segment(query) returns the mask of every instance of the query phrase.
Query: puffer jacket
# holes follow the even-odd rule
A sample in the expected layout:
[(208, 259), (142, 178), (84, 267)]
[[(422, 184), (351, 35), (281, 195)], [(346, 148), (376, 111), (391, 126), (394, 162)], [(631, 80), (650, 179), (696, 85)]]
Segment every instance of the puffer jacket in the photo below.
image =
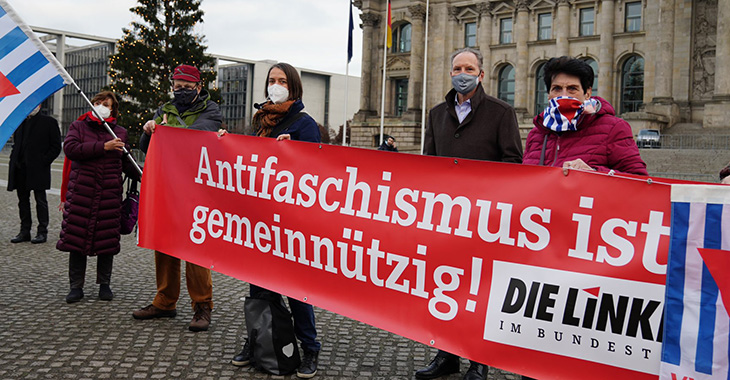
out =
[[(104, 151), (104, 143), (113, 138), (100, 123), (92, 120), (88, 116), (72, 123), (64, 141), (64, 153), (71, 162), (71, 168), (64, 206), (62, 228), (59, 241), (56, 246), (59, 251), (77, 252), (92, 256), (96, 255), (117, 254), (120, 250), (120, 222), (122, 193), (122, 170), (133, 178), (140, 177), (120, 151)], [(127, 144), (127, 130), (113, 123), (109, 123), (114, 133)]]
[[(203, 89), (191, 107), (187, 110), (180, 114), (176, 107), (170, 102), (166, 103), (156, 111), (153, 118), (157, 124), (161, 124), (163, 120), (163, 115), (167, 115), (167, 125), (172, 126), (207, 131), (216, 131), (222, 126), (222, 116), (219, 105), (211, 100), (208, 91)], [(142, 132), (140, 139), (140, 149), (146, 153), (152, 136)], [(178, 120), (178, 116), (186, 124), (184, 125)]]
[(543, 126), (543, 113), (533, 119), (534, 127), (528, 134), (523, 164), (539, 165), (544, 144), (545, 150), (543, 165), (548, 166), (562, 167), (564, 162), (580, 158), (588, 165), (600, 172), (608, 172), (612, 170), (617, 172), (641, 175), (648, 175), (646, 165), (640, 156), (639, 151), (635, 143), (630, 125), (626, 121), (615, 116), (615, 110), (609, 102), (599, 97), (592, 97), (600, 102), (601, 106), (598, 112), (594, 114), (583, 114), (578, 122), (577, 131), (555, 132)]

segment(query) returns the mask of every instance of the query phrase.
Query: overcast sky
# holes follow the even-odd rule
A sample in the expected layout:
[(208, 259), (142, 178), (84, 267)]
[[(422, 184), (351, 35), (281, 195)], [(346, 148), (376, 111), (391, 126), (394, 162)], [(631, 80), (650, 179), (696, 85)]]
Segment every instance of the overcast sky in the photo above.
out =
[[(283, 0), (273, 1), (251, 0), (203, 0), (201, 6), (205, 13), (203, 23), (196, 28), (196, 32), (205, 36), (209, 53), (224, 55), (253, 60), (271, 60), (287, 62), (298, 67), (344, 74), (346, 67), (349, 0)], [(128, 27), (133, 18), (130, 8), (138, 4), (135, 0), (8, 0), (10, 4), (28, 25), (63, 30), (117, 39), (121, 36), (123, 27)], [(360, 76), (361, 64), (362, 36), (358, 9), (354, 7), (353, 56), (349, 71), (350, 75)]]

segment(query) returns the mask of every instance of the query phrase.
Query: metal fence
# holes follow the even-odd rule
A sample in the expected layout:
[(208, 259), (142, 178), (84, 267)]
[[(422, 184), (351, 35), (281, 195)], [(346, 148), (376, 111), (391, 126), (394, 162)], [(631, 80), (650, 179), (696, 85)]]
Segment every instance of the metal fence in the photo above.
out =
[(660, 145), (653, 148), (670, 149), (715, 149), (719, 150), (730, 149), (730, 135), (662, 135), (660, 139)]
[(657, 177), (664, 178), (692, 181), (712, 183), (719, 183), (719, 177), (715, 174), (708, 174), (688, 173), (654, 172), (649, 173), (650, 177), (657, 178)]

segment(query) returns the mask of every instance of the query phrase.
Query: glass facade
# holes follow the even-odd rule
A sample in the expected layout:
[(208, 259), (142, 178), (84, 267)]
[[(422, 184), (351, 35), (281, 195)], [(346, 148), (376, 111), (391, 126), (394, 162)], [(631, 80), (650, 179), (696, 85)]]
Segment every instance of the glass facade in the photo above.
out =
[(583, 61), (589, 64), (593, 70), (594, 74), (594, 79), (592, 85), (592, 94), (593, 96), (598, 95), (598, 65), (596, 61), (591, 58), (587, 58)]
[(507, 44), (512, 43), (513, 18), (505, 18), (500, 20), (500, 44)]
[(250, 65), (246, 64), (237, 64), (235, 65), (219, 67), (218, 76), (218, 86), (220, 90), (221, 100), (220, 108), (224, 121), (227, 125), (229, 131), (244, 132), (246, 125), (247, 96), (249, 80), (251, 69)]
[(538, 15), (538, 40), (548, 40), (552, 38), (552, 13), (544, 13)]
[[(87, 48), (71, 51), (65, 54), (65, 67), (67, 71), (86, 95), (91, 98), (109, 84), (108, 70), (109, 66), (109, 57), (113, 52), (114, 46), (111, 44), (101, 43)], [(61, 122), (62, 134), (65, 135), (70, 124), (83, 114), (91, 110), (88, 104), (73, 86), (66, 86), (63, 91), (63, 116)]]
[(638, 55), (634, 55), (627, 59), (622, 66), (621, 99), (621, 113), (632, 112), (640, 111), (639, 110), (643, 104), (644, 82), (644, 59)]
[(465, 34), (464, 43), (465, 47), (476, 47), (477, 41), (476, 37), (477, 35), (477, 27), (476, 22), (465, 23)]
[(507, 65), (500, 70), (498, 82), (498, 98), (514, 106), (515, 92), (515, 74), (513, 66)]
[(397, 27), (393, 30), (392, 41), (392, 53), (406, 53), (411, 51), (411, 24), (407, 23)]
[(587, 36), (594, 35), (594, 31), (595, 13), (594, 8), (581, 8), (580, 11), (580, 36)]
[(401, 116), (407, 109), (408, 85), (408, 79), (395, 79), (395, 108), (394, 112), (396, 116)]
[(630, 3), (626, 3), (625, 22), (625, 32), (636, 32), (641, 30), (642, 6), (642, 2), (632, 2)]
[(548, 93), (547, 88), (544, 81), (544, 69), (546, 64), (542, 63), (537, 67), (535, 78), (536, 78), (535, 87), (535, 107), (534, 114), (536, 115), (542, 112), (547, 107), (548, 103)]

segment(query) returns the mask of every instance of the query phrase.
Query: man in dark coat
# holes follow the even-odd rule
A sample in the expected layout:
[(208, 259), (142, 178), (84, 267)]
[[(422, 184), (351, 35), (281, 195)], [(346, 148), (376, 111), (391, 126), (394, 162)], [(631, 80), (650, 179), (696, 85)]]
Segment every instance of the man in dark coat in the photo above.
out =
[[(30, 241), (35, 244), (47, 242), (47, 231), (49, 220), (49, 213), (46, 190), (50, 189), (51, 177), (50, 167), (52, 163), (58, 156), (61, 150), (61, 138), (58, 123), (54, 118), (39, 114), (40, 105), (31, 112), (14, 133), (14, 142), (10, 156), (9, 169), (8, 191), (16, 190), (19, 201), (18, 205), (21, 224), (20, 233), (15, 237), (11, 239), (11, 243)], [(32, 222), (30, 202), (30, 194), (33, 190), (36, 203), (36, 210), (38, 222), (37, 233), (35, 237), (31, 239), (31, 228)]]
[[(146, 122), (140, 140), (140, 148), (146, 153), (157, 124), (206, 131), (218, 131), (222, 124), (222, 116), (218, 105), (211, 100), (201, 81), (199, 69), (188, 65), (179, 65), (172, 74), (174, 99), (160, 107), (156, 112), (153, 120)], [(157, 294), (151, 304), (133, 312), (134, 319), (172, 318), (176, 316), (176, 304), (179, 298), (181, 282), (181, 260), (175, 257), (159, 251), (155, 251)], [(195, 332), (208, 330), (211, 319), (211, 311), (213, 307), (212, 294), (212, 279), (210, 269), (186, 261), (185, 273), (188, 292), (193, 302), (194, 315), (188, 329)]]
[(396, 146), (396, 142), (395, 138), (389, 135), (384, 135), (384, 139), (383, 143), (379, 146), (378, 150), (389, 151), (398, 152), (398, 150)]
[[(430, 111), (425, 134), (424, 153), (430, 155), (503, 162), (522, 163), (522, 145), (514, 109), (507, 103), (486, 94), (481, 83), (484, 76), (482, 55), (477, 49), (465, 48), (457, 51), (451, 55), (451, 74), (453, 88), (446, 96), (444, 102), (436, 106)], [(419, 379), (433, 379), (453, 373), (459, 372), (460, 363), (459, 356), (440, 350), (428, 367), (416, 372), (415, 377)], [(486, 380), (488, 367), (472, 361), (469, 370), (465, 373), (464, 380)]]

